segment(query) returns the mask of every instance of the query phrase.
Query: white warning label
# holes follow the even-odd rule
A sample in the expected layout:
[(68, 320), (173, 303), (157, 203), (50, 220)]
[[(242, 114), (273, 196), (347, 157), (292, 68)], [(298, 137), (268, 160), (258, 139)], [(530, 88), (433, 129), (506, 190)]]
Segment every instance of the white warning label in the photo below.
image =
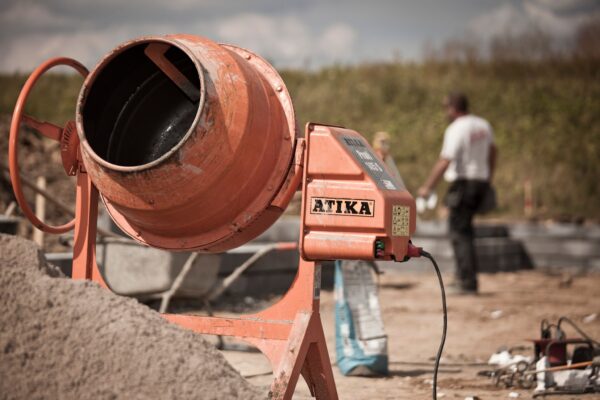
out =
[(409, 236), (410, 220), (410, 207), (401, 205), (394, 205), (392, 212), (392, 236)]

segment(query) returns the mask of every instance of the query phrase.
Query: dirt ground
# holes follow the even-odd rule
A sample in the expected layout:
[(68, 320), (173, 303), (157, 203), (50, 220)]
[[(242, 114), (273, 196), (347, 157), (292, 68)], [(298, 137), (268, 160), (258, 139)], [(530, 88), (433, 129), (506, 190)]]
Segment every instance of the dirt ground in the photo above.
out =
[[(600, 274), (591, 274), (578, 276), (552, 275), (538, 271), (485, 275), (481, 276), (481, 294), (477, 296), (448, 296), (449, 331), (438, 383), (439, 398), (460, 399), (470, 396), (477, 396), (481, 399), (508, 399), (511, 392), (517, 392), (520, 398), (531, 398), (532, 391), (496, 388), (488, 377), (477, 377), (477, 372), (488, 368), (485, 364), (492, 353), (502, 346), (527, 346), (521, 353), (529, 355), (532, 351), (527, 339), (539, 337), (539, 322), (544, 318), (555, 321), (564, 314), (576, 322), (592, 337), (600, 338), (600, 315), (593, 322), (583, 323), (582, 318), (594, 313), (600, 314)], [(344, 400), (373, 399), (431, 399), (432, 361), (440, 339), (442, 317), (438, 284), (433, 273), (387, 273), (381, 277), (380, 297), (386, 329), (389, 338), (390, 376), (385, 378), (344, 377), (334, 368), (339, 397)], [(270, 369), (262, 354), (225, 351), (225, 356), (250, 382), (266, 389), (271, 380)], [(331, 359), (335, 361), (334, 312), (333, 293), (325, 292), (322, 296), (321, 310)], [(301, 379), (297, 386), (295, 399), (310, 399), (308, 389)], [(577, 397), (561, 396), (557, 398), (600, 399), (600, 395), (586, 395)], [(567, 327), (566, 334), (576, 338), (576, 333)]]

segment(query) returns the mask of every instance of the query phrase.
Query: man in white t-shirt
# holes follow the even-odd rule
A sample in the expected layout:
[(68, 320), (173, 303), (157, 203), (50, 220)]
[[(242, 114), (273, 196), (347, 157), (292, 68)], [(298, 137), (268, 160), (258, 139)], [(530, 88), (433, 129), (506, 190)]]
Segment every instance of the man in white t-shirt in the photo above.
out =
[(478, 288), (477, 275), (477, 261), (474, 243), (473, 217), (480, 208), (485, 197), (488, 193), (494, 170), (497, 150), (494, 143), (492, 127), (485, 119), (468, 113), (468, 98), (463, 93), (451, 93), (445, 100), (446, 113), (451, 123), (446, 129), (440, 157), (423, 186), (418, 191), (419, 196), (426, 198), (430, 195), (442, 176), (451, 184), (444, 200), (449, 209), (449, 229), (457, 266), (456, 273), (456, 281), (452, 288), (455, 293), (477, 293)]

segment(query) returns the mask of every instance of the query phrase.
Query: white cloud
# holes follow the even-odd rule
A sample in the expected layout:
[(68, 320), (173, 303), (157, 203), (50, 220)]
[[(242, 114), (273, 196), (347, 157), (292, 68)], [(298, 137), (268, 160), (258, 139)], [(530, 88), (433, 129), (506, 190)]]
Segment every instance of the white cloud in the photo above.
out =
[(320, 64), (350, 59), (355, 42), (356, 33), (349, 25), (339, 23), (328, 26), (323, 30), (319, 32), (313, 30), (300, 19), (294, 16), (272, 16), (248, 13), (244, 13), (215, 22), (215, 31), (221, 40), (245, 47), (267, 58), (275, 61), (278, 67), (297, 67), (305, 65), (307, 61), (316, 61)]
[[(600, 15), (596, 7), (591, 13), (584, 10), (590, 5), (590, 0), (525, 0), (521, 5), (515, 5), (507, 3), (499, 6), (486, 13), (475, 18), (468, 25), (468, 32), (486, 39), (507, 34), (519, 34), (539, 30), (558, 39), (569, 39), (576, 31), (579, 25), (584, 21), (594, 15)], [(578, 9), (583, 7), (583, 11)]]
[(576, 31), (581, 22), (588, 18), (588, 14), (584, 13), (577, 13), (573, 15), (562, 15), (557, 12), (559, 5), (564, 9), (568, 5), (572, 6), (577, 1), (565, 1), (559, 2), (550, 6), (546, 6), (546, 1), (542, 2), (538, 1), (526, 1), (524, 4), (525, 11), (534, 24), (541, 30), (554, 36), (565, 38), (572, 36)]
[(289, 16), (281, 17), (273, 17), (257, 14), (241, 14), (215, 22), (215, 32), (221, 40), (247, 48), (266, 57), (279, 59), (289, 62), (298, 57), (305, 57), (310, 50), (310, 33), (305, 25), (297, 18)]
[(43, 4), (26, 1), (19, 1), (10, 5), (8, 9), (0, 14), (0, 23), (5, 29), (13, 27), (22, 29), (29, 28), (40, 30), (51, 28), (62, 28), (77, 22), (72, 19), (67, 17), (53, 12)]
[(488, 39), (495, 36), (507, 34), (517, 34), (527, 30), (530, 26), (530, 22), (526, 15), (518, 8), (511, 4), (504, 4), (472, 20), (468, 26), (468, 31), (471, 32), (484, 39)]
[[(303, 67), (310, 63), (314, 65), (321, 65), (333, 62), (352, 60), (357, 34), (348, 24), (336, 23), (313, 29), (299, 18), (291, 15), (277, 16), (253, 13), (241, 13), (236, 15), (210, 21), (199, 21), (185, 26), (185, 31), (197, 34), (209, 31), (213, 40), (234, 44), (248, 49), (274, 62), (277, 67)], [(143, 21), (127, 25), (105, 26), (100, 27), (88, 24), (72, 31), (68, 29), (58, 29), (48, 32), (40, 32), (33, 29), (25, 34), (15, 36), (0, 43), (3, 56), (0, 60), (0, 70), (8, 71), (19, 70), (23, 71), (30, 70), (49, 57), (64, 56), (75, 58), (91, 68), (102, 56), (122, 42), (142, 35), (174, 33), (183, 31), (180, 25), (167, 23), (160, 25)], [(37, 5), (12, 7), (10, 12), (0, 18), (6, 18), (27, 15), (26, 19), (27, 25), (35, 25), (38, 21), (48, 17), (47, 25), (57, 29), (61, 24), (69, 24), (69, 19), (55, 18), (49, 10)]]
[[(343, 7), (335, 1), (303, 0), (289, 2), (278, 0), (171, 0), (167, 2), (149, 2), (145, 0), (0, 0), (0, 71), (30, 70), (47, 57), (65, 55), (77, 58), (90, 67), (105, 54), (120, 43), (138, 36), (181, 32), (203, 35), (213, 39), (245, 47), (272, 61), (276, 67), (318, 67), (334, 62), (357, 62), (389, 59), (395, 51), (418, 59), (419, 47), (427, 38), (436, 37), (442, 42), (457, 34), (456, 27), (468, 26), (468, 32), (485, 38), (506, 33), (521, 33), (533, 27), (542, 28), (557, 36), (571, 35), (582, 19), (599, 13), (598, 0), (524, 0), (520, 3), (504, 0), (487, 6), (473, 7), (473, 0), (458, 0), (439, 2), (432, 0), (398, 4), (395, 0), (378, 0), (367, 4), (358, 0), (344, 2)], [(489, 10), (472, 19), (479, 10)]]
[(60, 33), (51, 35), (37, 34), (14, 38), (3, 50), (4, 56), (0, 60), (0, 70), (11, 71), (19, 70), (23, 71), (33, 69), (44, 60), (51, 57), (61, 56), (72, 57), (82, 62), (90, 69), (98, 59), (98, 55), (106, 52), (117, 43), (116, 38), (120, 34), (116, 32), (82, 32), (84, 33), (68, 34)]
[(557, 12), (569, 11), (573, 10), (577, 10), (581, 8), (586, 8), (597, 4), (597, 0), (530, 0), (539, 5)]
[(345, 24), (338, 23), (327, 28), (322, 35), (319, 42), (319, 49), (322, 54), (326, 54), (336, 60), (342, 60), (351, 58), (351, 53), (353, 50), (356, 38), (356, 33), (352, 28)]
[(3, 56), (0, 60), (0, 71), (26, 71), (31, 70), (48, 58), (60, 56), (70, 57), (78, 60), (91, 69), (106, 54), (122, 42), (144, 35), (173, 33), (177, 31), (177, 27), (172, 25), (156, 25), (141, 25), (114, 27), (110, 26), (100, 29), (79, 30), (74, 32), (40, 33), (34, 33), (18, 36), (7, 42), (3, 43), (1, 49)]

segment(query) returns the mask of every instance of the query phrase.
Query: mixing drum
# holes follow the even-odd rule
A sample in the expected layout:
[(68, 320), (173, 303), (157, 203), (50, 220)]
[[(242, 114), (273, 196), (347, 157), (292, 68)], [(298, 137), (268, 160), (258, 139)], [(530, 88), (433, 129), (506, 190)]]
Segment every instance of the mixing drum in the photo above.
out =
[(287, 204), (272, 204), (285, 182), (293, 155), (296, 134), (294, 114), (289, 95), (281, 78), (269, 64), (253, 53), (233, 46), (220, 45), (202, 37), (187, 35), (173, 35), (164, 37), (145, 37), (125, 43), (106, 56), (89, 74), (80, 93), (76, 114), (77, 130), (80, 138), (83, 163), (113, 219), (123, 231), (139, 242), (163, 249), (220, 252), (236, 247), (259, 235), (279, 217)]

